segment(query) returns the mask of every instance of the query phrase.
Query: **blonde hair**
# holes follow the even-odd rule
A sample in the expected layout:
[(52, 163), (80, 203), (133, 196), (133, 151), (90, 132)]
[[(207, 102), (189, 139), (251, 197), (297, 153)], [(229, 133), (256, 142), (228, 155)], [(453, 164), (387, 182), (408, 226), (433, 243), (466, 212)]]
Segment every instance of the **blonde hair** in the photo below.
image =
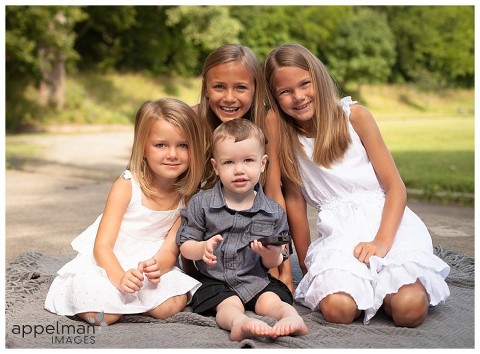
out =
[(260, 147), (262, 156), (265, 152), (265, 147), (266, 141), (265, 136), (262, 130), (256, 125), (250, 121), (245, 119), (234, 119), (221, 124), (217, 127), (213, 133), (212, 138), (212, 153), (214, 156), (217, 146), (217, 144), (222, 141), (229, 137), (234, 138), (234, 142), (239, 142), (250, 138), (254, 138), (258, 143)]
[(283, 45), (270, 52), (265, 61), (264, 66), (265, 75), (269, 91), (270, 100), (272, 107), (280, 116), (280, 134), (279, 139), (280, 161), (282, 176), (298, 186), (303, 186), (296, 159), (295, 152), (305, 156), (305, 152), (298, 138), (298, 134), (305, 134), (304, 130), (297, 124), (295, 120), (280, 109), (275, 93), (275, 75), (278, 68), (291, 66), (300, 68), (310, 73), (315, 93), (313, 122), (315, 143), (312, 155), (313, 161), (319, 165), (329, 168), (337, 160), (342, 158), (351, 141), (348, 126), (348, 120), (339, 102), (338, 88), (324, 64), (306, 48), (299, 44), (294, 43)]
[(238, 63), (243, 65), (252, 75), (255, 83), (255, 87), (253, 99), (251, 107), (243, 118), (250, 120), (257, 124), (264, 121), (266, 113), (267, 90), (265, 80), (261, 66), (252, 50), (245, 46), (234, 44), (226, 44), (216, 49), (209, 54), (205, 60), (202, 72), (202, 85), (200, 102), (198, 106), (198, 115), (200, 120), (207, 126), (206, 131), (206, 140), (207, 141), (205, 183), (203, 189), (211, 188), (215, 183), (217, 178), (209, 162), (211, 155), (211, 149), (209, 145), (213, 131), (217, 127), (222, 123), (210, 107), (208, 98), (206, 97), (207, 85), (207, 74), (210, 69), (216, 66), (227, 63)]
[(198, 120), (195, 113), (191, 107), (185, 103), (175, 98), (164, 98), (154, 101), (148, 101), (142, 104), (136, 115), (134, 129), (134, 140), (130, 159), (127, 167), (132, 173), (134, 177), (139, 183), (143, 193), (148, 197), (154, 199), (158, 197), (152, 183), (154, 176), (144, 157), (147, 140), (151, 129), (154, 123), (160, 120), (167, 122), (178, 128), (185, 137), (188, 144), (189, 160), (189, 167), (183, 174), (178, 177), (175, 187), (179, 194), (175, 204), (176, 206), (181, 199), (185, 204), (198, 189), (204, 172), (204, 154), (205, 148), (203, 127)]

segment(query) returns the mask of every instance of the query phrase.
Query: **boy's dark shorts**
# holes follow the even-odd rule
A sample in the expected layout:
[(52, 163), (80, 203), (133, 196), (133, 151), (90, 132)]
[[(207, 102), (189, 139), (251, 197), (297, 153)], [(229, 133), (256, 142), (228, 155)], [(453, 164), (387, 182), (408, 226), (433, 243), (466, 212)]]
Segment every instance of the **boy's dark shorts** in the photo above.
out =
[[(229, 297), (238, 295), (223, 282), (206, 276), (198, 272), (193, 276), (202, 283), (201, 287), (194, 293), (190, 306), (192, 307), (192, 312), (207, 316), (216, 314), (216, 306)], [(279, 280), (268, 274), (270, 283), (254, 297), (248, 302), (244, 304), (245, 310), (254, 311), (256, 303), (261, 294), (265, 292), (272, 292), (278, 295), (281, 300), (291, 305), (293, 304), (293, 297), (291, 292), (285, 284)]]

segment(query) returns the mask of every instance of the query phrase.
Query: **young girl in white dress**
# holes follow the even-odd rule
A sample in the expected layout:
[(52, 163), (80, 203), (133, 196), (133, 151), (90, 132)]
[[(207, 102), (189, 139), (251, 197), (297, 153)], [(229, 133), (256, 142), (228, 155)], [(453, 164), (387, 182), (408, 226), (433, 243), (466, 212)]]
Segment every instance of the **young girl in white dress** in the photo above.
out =
[(110, 324), (119, 320), (123, 314), (143, 314), (162, 319), (167, 318), (183, 310), (195, 291), (201, 284), (181, 271), (176, 265), (179, 257), (179, 250), (175, 242), (176, 232), (180, 223), (180, 210), (197, 190), (204, 172), (204, 133), (193, 110), (183, 102), (169, 97), (155, 101), (144, 102), (136, 115), (133, 147), (127, 169), (114, 183), (108, 196), (103, 214), (89, 227), (72, 242), (72, 248), (78, 252), (77, 257), (62, 267), (51, 285), (45, 301), (45, 309), (60, 315), (76, 315), (93, 324)]
[[(434, 254), (430, 235), (425, 225), (406, 205), (406, 189), (372, 115), (368, 110), (352, 101), (349, 96), (339, 101), (336, 87), (323, 63), (304, 47), (297, 44), (287, 44), (277, 48), (268, 55), (265, 62), (265, 73), (274, 110), (278, 113), (266, 122), (269, 143), (278, 149), (280, 165), (273, 168), (267, 176), (267, 183), (280, 190), (282, 182), (290, 228), (304, 276), (295, 291), (295, 300), (312, 309), (319, 309), (325, 319), (330, 322), (349, 324), (364, 312), (364, 323), (368, 323), (382, 305), (397, 326), (415, 327), (421, 324), (427, 316), (429, 307), (444, 302), (449, 295), (449, 289), (444, 279), (449, 274), (449, 266)], [(306, 202), (318, 210), (317, 228), (318, 238), (311, 243), (306, 208)]]

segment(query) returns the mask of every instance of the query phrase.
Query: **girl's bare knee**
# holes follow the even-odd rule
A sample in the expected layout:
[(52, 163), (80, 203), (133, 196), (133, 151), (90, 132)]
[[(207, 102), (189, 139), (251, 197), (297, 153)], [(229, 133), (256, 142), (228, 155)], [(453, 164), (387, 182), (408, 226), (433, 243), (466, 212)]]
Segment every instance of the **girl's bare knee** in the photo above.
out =
[(428, 313), (428, 301), (426, 298), (422, 298), (422, 295), (411, 299), (408, 304), (406, 303), (402, 304), (399, 306), (392, 306), (392, 318), (395, 324), (400, 327), (407, 327), (414, 328), (422, 324), (426, 317)]
[(98, 326), (102, 325), (102, 323), (107, 324), (105, 325), (110, 325), (118, 321), (122, 316), (122, 314), (113, 314), (93, 312), (86, 312), (84, 313), (78, 313), (77, 316), (78, 316), (87, 322), (93, 325)]
[(184, 310), (187, 304), (187, 294), (175, 296), (170, 298), (155, 308), (147, 312), (148, 315), (155, 318), (164, 320)]
[(319, 305), (320, 311), (326, 321), (334, 323), (349, 324), (353, 322), (362, 312), (357, 308), (357, 304), (351, 296), (345, 293), (335, 293), (328, 296), (321, 300)]
[(422, 284), (418, 281), (415, 283), (406, 285), (400, 288), (398, 292), (389, 298), (389, 306), (391, 314), (390, 314), (394, 322), (397, 326), (414, 328), (420, 325), (425, 319), (428, 313), (429, 302), (427, 294)]

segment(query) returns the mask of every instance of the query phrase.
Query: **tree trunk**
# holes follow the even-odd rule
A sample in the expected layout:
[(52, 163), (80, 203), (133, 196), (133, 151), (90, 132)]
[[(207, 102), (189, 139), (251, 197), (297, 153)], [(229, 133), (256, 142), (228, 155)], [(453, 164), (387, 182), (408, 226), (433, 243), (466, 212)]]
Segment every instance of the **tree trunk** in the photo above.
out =
[(65, 60), (63, 54), (57, 49), (45, 47), (39, 47), (39, 56), (41, 76), (39, 87), (39, 101), (42, 106), (52, 105), (58, 109), (62, 109), (65, 104), (66, 80)]

